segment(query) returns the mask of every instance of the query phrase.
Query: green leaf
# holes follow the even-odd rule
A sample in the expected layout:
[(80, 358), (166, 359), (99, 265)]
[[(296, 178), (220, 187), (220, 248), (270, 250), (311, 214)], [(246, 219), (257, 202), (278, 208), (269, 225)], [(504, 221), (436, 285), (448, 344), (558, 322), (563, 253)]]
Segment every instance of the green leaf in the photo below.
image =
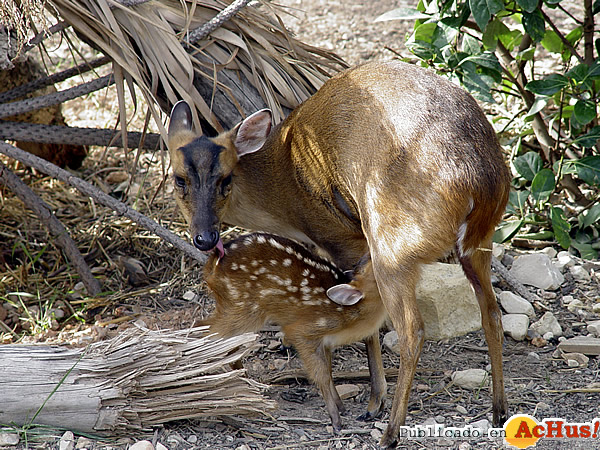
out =
[[(482, 40), (485, 47), (489, 49), (495, 49), (498, 40), (501, 36), (506, 38), (507, 41), (511, 41), (511, 31), (502, 21), (497, 18), (493, 18), (489, 23), (485, 31), (482, 36)], [(512, 47), (507, 46), (508, 51), (512, 51)], [(505, 42), (502, 43), (506, 46)], [(516, 32), (520, 35), (520, 33)]]
[(590, 226), (596, 223), (600, 218), (600, 203), (596, 203), (588, 210), (578, 215), (578, 220), (579, 224), (582, 229)]
[(575, 241), (571, 241), (571, 246), (578, 250), (582, 259), (587, 259), (592, 260), (598, 258), (598, 252), (593, 248), (591, 244), (587, 243), (583, 244)]
[(596, 186), (600, 185), (600, 156), (589, 156), (574, 162), (576, 170), (577, 176), (591, 186)]
[(480, 74), (473, 70), (465, 70), (462, 75), (462, 82), (465, 88), (471, 92), (476, 99), (490, 103), (495, 103), (494, 99), (491, 95), (491, 89), (494, 84), (493, 78), (482, 74)]
[(528, 83), (524, 88), (536, 94), (541, 95), (551, 96), (560, 91), (569, 84), (568, 78), (562, 75), (558, 74), (553, 74), (542, 80), (535, 80)]
[(487, 25), (493, 15), (504, 9), (503, 1), (499, 0), (469, 0), (469, 5), (474, 18), (478, 26), (482, 32), (485, 31)]
[(564, 46), (562, 41), (558, 35), (554, 30), (547, 30), (544, 37), (541, 42), (542, 46), (547, 50), (552, 53), (556, 53), (560, 54), (564, 51)]
[(595, 126), (586, 134), (582, 136), (577, 137), (573, 142), (573, 144), (581, 145), (583, 147), (588, 148), (593, 147), (600, 138), (600, 126)]
[(571, 239), (569, 233), (570, 229), (570, 225), (566, 220), (564, 216), (562, 209), (556, 207), (552, 207), (550, 211), (551, 220), (554, 233), (557, 241), (562, 248), (566, 250), (571, 246)]
[(529, 152), (525, 154), (518, 157), (514, 158), (513, 165), (518, 174), (527, 180), (532, 181), (537, 173), (542, 169), (542, 162), (541, 158), (538, 153), (534, 152)]
[(504, 222), (500, 225), (495, 232), (493, 236), (493, 241), (497, 243), (502, 243), (507, 241), (514, 237), (523, 225), (525, 220), (519, 220), (515, 221)]
[(433, 22), (428, 22), (420, 25), (416, 28), (411, 37), (413, 41), (421, 41), (430, 43), (432, 42), (434, 33), (437, 28), (437, 24)]
[(430, 19), (432, 15), (425, 14), (414, 8), (405, 7), (401, 7), (389, 11), (377, 17), (373, 22), (379, 22), (395, 20), (409, 20), (426, 19)]
[(548, 200), (550, 196), (555, 189), (555, 180), (554, 173), (549, 169), (541, 169), (535, 176), (532, 182), (531, 189), (531, 194), (533, 199), (538, 203), (542, 203)]
[(545, 21), (539, 9), (536, 9), (533, 13), (523, 12), (523, 19), (522, 23), (526, 33), (530, 35), (534, 42), (540, 42), (544, 38), (545, 34)]
[(529, 13), (531, 13), (537, 8), (538, 4), (538, 0), (517, 0), (517, 4), (524, 10)]
[(533, 116), (545, 108), (550, 99), (550, 97), (536, 95), (534, 102), (532, 106), (524, 118), (528, 118)]
[(469, 56), (461, 61), (461, 63), (468, 61), (475, 63), (476, 65), (488, 68), (498, 72), (502, 72), (502, 68), (495, 54), (490, 52), (485, 52), (481, 54)]
[(509, 194), (509, 199), (507, 207), (507, 212), (512, 214), (516, 214), (523, 215), (526, 205), (527, 198), (529, 197), (530, 193), (528, 190), (525, 189), (521, 190), (511, 190)]
[(595, 101), (591, 100), (579, 99), (574, 106), (574, 116), (579, 124), (584, 125), (590, 122), (596, 118), (596, 106)]

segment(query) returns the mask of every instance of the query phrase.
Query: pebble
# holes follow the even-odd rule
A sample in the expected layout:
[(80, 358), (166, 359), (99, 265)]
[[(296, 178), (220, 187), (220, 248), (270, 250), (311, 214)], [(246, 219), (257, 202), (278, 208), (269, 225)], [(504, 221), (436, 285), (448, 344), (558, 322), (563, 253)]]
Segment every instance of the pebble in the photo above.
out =
[(559, 343), (558, 348), (563, 351), (569, 353), (582, 353), (586, 355), (600, 355), (600, 339), (592, 337), (586, 336), (578, 336), (573, 338), (567, 339)]
[(457, 412), (458, 412), (463, 415), (469, 414), (468, 413), (467, 409), (463, 406), (461, 405), (457, 405), (456, 408)]
[(93, 443), (92, 440), (89, 439), (85, 437), (81, 436), (77, 440), (75, 447), (77, 449), (86, 449), (92, 447)]
[(591, 281), (591, 277), (588, 271), (582, 266), (577, 265), (569, 268), (569, 271), (573, 277), (575, 281), (584, 282)]
[(562, 328), (555, 317), (552, 312), (549, 311), (544, 314), (540, 320), (532, 324), (531, 323), (531, 328), (537, 331), (540, 335), (544, 336), (547, 332), (552, 332), (553, 336), (557, 337), (562, 336), (563, 332)]
[(566, 361), (569, 367), (585, 367), (588, 365), (589, 359), (588, 357), (581, 353), (574, 352), (572, 353), (566, 353), (562, 354), (562, 358)]
[(533, 307), (530, 302), (520, 296), (513, 293), (509, 291), (502, 291), (498, 297), (502, 306), (507, 313), (512, 314), (523, 314), (527, 315), (530, 319), (535, 317), (535, 312)]
[(470, 423), (471, 427), (476, 428), (478, 428), (482, 430), (482, 434), (486, 436), (487, 432), (491, 427), (489, 420), (485, 419), (480, 419), (480, 420)]
[(397, 331), (393, 330), (387, 333), (386, 333), (383, 339), (383, 343), (384, 347), (394, 354), (397, 354), (398, 336)]
[(159, 442), (157, 442), (156, 446), (156, 450), (169, 450), (166, 446)]
[(584, 305), (582, 301), (578, 299), (573, 299), (568, 303), (567, 308), (570, 312), (576, 312), (576, 311), (581, 309)]
[(489, 377), (487, 372), (483, 369), (465, 369), (467, 370), (457, 371), (453, 372), (451, 376), (452, 381), (457, 385), (464, 388), (472, 390), (478, 389), (489, 384)]
[(529, 317), (524, 314), (507, 314), (502, 316), (502, 325), (504, 330), (504, 334), (509, 336), (518, 341), (524, 340), (528, 330), (529, 324)]
[(342, 384), (335, 387), (339, 395), (342, 400), (355, 397), (362, 391), (359, 386), (352, 384)]
[(526, 357), (528, 361), (533, 362), (538, 362), (540, 361), (540, 357), (538, 353), (534, 352), (529, 352)]
[(14, 446), (18, 444), (20, 440), (19, 435), (16, 433), (12, 433), (0, 432), (0, 447), (7, 446)]
[(185, 440), (189, 443), (192, 444), (196, 444), (198, 441), (198, 437), (195, 435), (191, 435)]
[(558, 252), (552, 247), (547, 247), (543, 249), (538, 253), (542, 253), (547, 255), (551, 258), (555, 258), (556, 257)]
[(60, 439), (59, 445), (59, 449), (62, 450), (73, 450), (75, 446), (75, 438), (73, 432), (69, 431), (68, 431), (64, 433)]
[(600, 314), (600, 302), (592, 304), (592, 308), (593, 312), (597, 314)]
[(564, 304), (570, 304), (574, 299), (574, 297), (570, 295), (566, 295), (562, 297), (562, 300)]
[(587, 331), (597, 337), (600, 336), (600, 320), (596, 321), (594, 321), (589, 323), (587, 326)]
[(379, 442), (381, 439), (383, 435), (382, 431), (376, 428), (374, 428), (370, 433), (371, 436), (374, 440)]
[(493, 243), (492, 254), (495, 257), (501, 261), (505, 253), (505, 247), (503, 244)]
[(566, 268), (568, 268), (574, 265), (575, 265), (575, 261), (574, 257), (568, 252), (566, 251), (562, 251), (557, 254), (555, 266), (560, 270), (562, 271)]
[(130, 446), (128, 450), (154, 450), (154, 446), (153, 445), (150, 441), (146, 440), (142, 440), (137, 442)]
[(187, 301), (193, 302), (198, 300), (199, 299), (199, 295), (192, 291), (186, 291), (183, 295), (183, 299)]

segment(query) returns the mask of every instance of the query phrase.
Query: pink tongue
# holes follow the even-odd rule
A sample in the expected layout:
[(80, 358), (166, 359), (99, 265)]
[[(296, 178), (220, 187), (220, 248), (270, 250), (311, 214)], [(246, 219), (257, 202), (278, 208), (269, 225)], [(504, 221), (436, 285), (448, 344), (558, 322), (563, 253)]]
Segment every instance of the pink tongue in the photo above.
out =
[(215, 248), (216, 253), (217, 251), (218, 257), (217, 264), (224, 255), (224, 248), (223, 243), (221, 238), (219, 238), (219, 240)]

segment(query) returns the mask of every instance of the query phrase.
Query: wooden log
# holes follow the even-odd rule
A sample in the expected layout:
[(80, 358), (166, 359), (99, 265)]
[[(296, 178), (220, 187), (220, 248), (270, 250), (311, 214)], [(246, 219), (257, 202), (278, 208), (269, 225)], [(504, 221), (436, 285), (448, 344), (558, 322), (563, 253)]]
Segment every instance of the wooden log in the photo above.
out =
[(125, 331), (111, 340), (92, 344), (86, 349), (71, 349), (55, 346), (11, 345), (0, 346), (0, 423), (21, 426), (33, 424), (65, 428), (82, 433), (91, 433), (114, 436), (129, 435), (133, 432), (149, 431), (151, 427), (175, 420), (234, 414), (259, 414), (275, 408), (275, 403), (265, 398), (262, 394), (266, 386), (244, 377), (245, 370), (232, 370), (230, 366), (245, 356), (255, 345), (256, 335), (248, 334), (228, 339), (209, 339), (205, 327), (176, 331), (153, 331), (139, 327)]

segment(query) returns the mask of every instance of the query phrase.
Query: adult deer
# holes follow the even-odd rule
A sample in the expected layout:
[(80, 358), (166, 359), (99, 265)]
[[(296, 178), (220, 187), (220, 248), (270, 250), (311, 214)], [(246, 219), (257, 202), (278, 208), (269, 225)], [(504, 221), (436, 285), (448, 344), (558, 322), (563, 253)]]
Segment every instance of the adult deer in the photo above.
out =
[[(193, 242), (200, 250), (222, 249), (219, 231), (222, 222), (288, 237), (318, 248), (341, 268), (350, 268), (367, 252), (372, 258), (372, 271), (380, 296), (399, 337), (399, 374), (388, 426), (381, 445), (394, 445), (406, 417), (410, 389), (423, 342), (423, 323), (414, 296), (421, 265), (432, 262), (454, 250), (478, 298), (492, 367), (494, 425), (501, 425), (507, 416), (502, 367), (503, 330), (490, 275), (492, 233), (503, 215), (509, 192), (509, 176), (495, 132), (472, 97), (448, 81), (424, 69), (400, 62), (365, 64), (336, 75), (271, 131), (271, 113), (267, 110), (258, 111), (227, 132), (212, 138), (193, 132), (191, 108), (182, 101), (173, 107), (168, 134), (178, 204), (189, 223)], [(371, 350), (379, 343), (376, 335), (367, 340)]]

